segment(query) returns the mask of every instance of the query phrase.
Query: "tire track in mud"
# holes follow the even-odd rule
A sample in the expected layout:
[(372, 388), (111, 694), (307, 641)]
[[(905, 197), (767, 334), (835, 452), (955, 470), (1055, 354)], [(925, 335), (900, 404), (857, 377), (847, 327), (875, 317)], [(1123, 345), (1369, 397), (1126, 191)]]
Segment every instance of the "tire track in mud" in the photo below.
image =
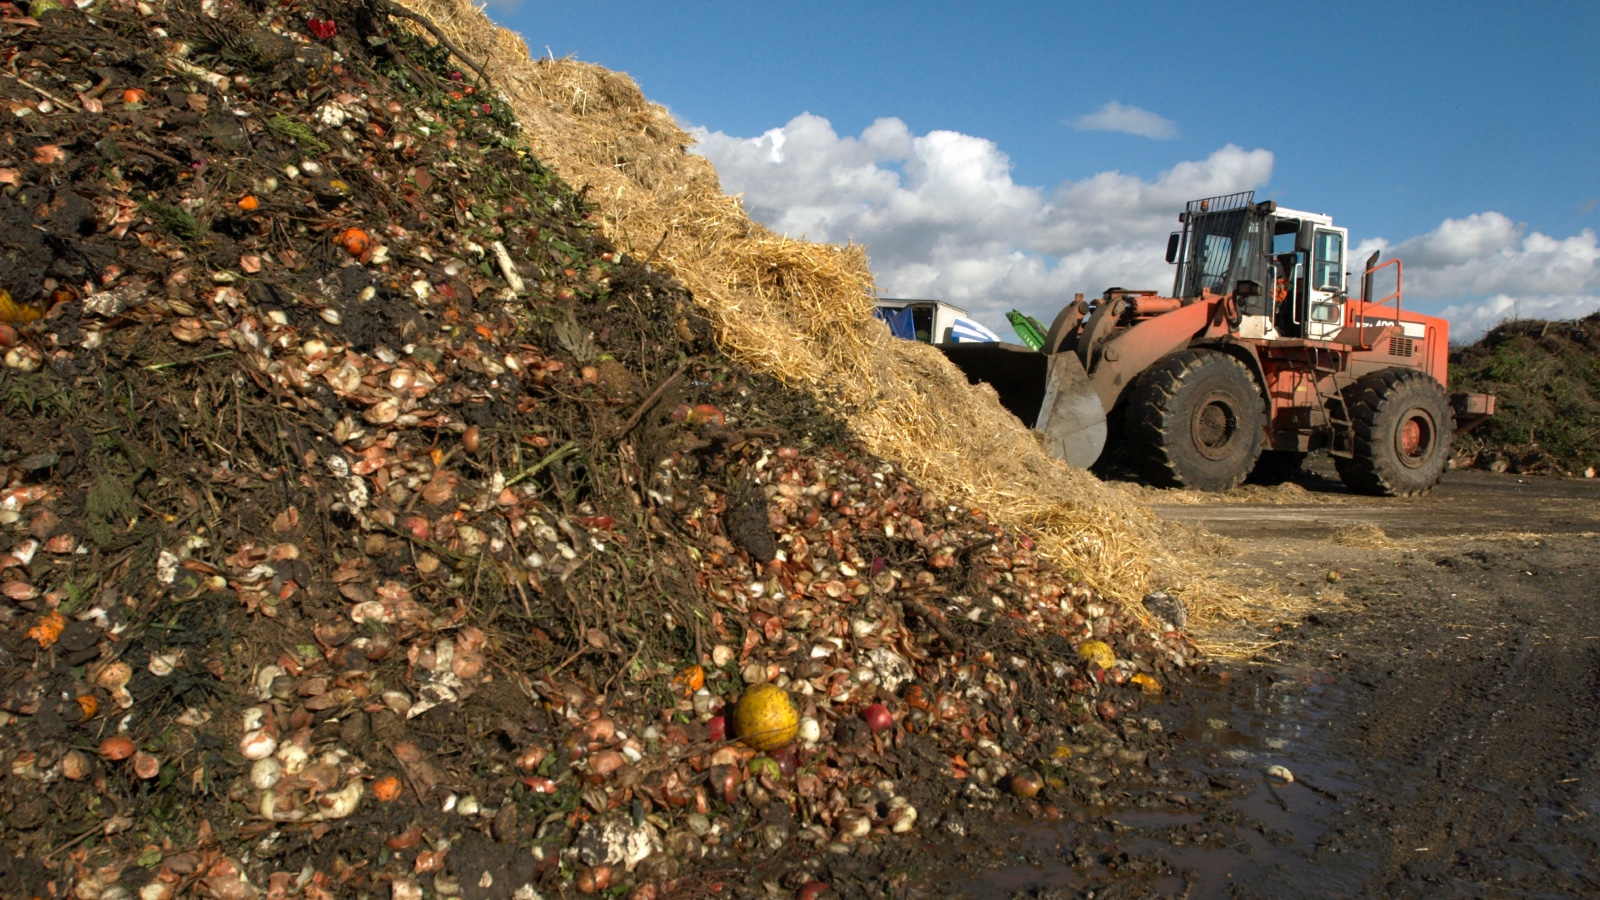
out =
[[(1543, 897), (1600, 896), (1600, 589), (1600, 483), (1453, 473), (1427, 497), (1403, 501), (1345, 497), (1297, 505), (1222, 500), (1164, 507), (1173, 518), (1208, 527), (1235, 543), (1242, 581), (1253, 575), (1302, 598), (1300, 607), (1272, 607), (1240, 630), (1276, 641), (1245, 664), (1219, 664), (1226, 675), (1173, 686), (1159, 718), (1182, 738), (1156, 782), (1092, 816), (1079, 809), (1069, 823), (966, 832), (973, 846), (947, 864), (975, 875), (945, 878), (943, 895), (1038, 900), (1173, 896), (1188, 898)], [(1296, 777), (1291, 786), (1266, 781), (1265, 767), (1283, 763)]]
[[(1239, 544), (1240, 562), (1299, 585), (1307, 606), (1273, 630), (1286, 638), (1259, 663), (1327, 672), (1330, 689), (1313, 705), (1325, 716), (1321, 739), (1334, 769), (1351, 775), (1335, 814), (1317, 817), (1330, 828), (1309, 850), (1306, 869), (1289, 862), (1280, 873), (1294, 886), (1264, 894), (1206, 880), (1195, 894), (1237, 896), (1528, 897), (1600, 895), (1600, 661), (1600, 482), (1451, 472), (1431, 494), (1408, 501), (1340, 496), (1325, 476), (1301, 479), (1306, 487), (1336, 492), (1295, 506), (1254, 500), (1168, 506), (1174, 518), (1212, 528)], [(1370, 522), (1372, 541), (1341, 540), (1341, 533)], [(1348, 889), (1351, 874), (1362, 888)]]
[[(1592, 541), (1577, 537), (1520, 548), (1482, 548), (1461, 556), (1428, 554), (1403, 560), (1398, 573), (1418, 599), (1400, 602), (1356, 588), (1351, 597), (1386, 614), (1366, 617), (1347, 668), (1368, 691), (1353, 698), (1346, 752), (1369, 763), (1360, 827), (1345, 837), (1377, 851), (1381, 867), (1368, 886), (1374, 895), (1397, 897), (1438, 895), (1535, 896), (1600, 891), (1590, 860), (1600, 858), (1600, 838), (1595, 821), (1594, 742), (1600, 732), (1600, 604), (1594, 603)], [(1395, 628), (1409, 618), (1409, 630)]]

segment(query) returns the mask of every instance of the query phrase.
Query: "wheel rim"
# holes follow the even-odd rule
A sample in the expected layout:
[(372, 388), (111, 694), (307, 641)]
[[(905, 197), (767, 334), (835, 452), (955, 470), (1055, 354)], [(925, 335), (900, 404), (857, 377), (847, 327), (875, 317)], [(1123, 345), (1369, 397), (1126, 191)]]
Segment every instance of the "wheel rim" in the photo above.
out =
[(1429, 412), (1420, 408), (1413, 408), (1403, 416), (1395, 433), (1395, 444), (1396, 454), (1401, 463), (1410, 468), (1419, 468), (1426, 464), (1433, 453), (1437, 433), (1433, 418)]
[(1239, 433), (1240, 418), (1232, 396), (1221, 391), (1209, 394), (1198, 404), (1191, 422), (1191, 434), (1194, 445), (1201, 455), (1213, 460), (1222, 459), (1230, 453)]

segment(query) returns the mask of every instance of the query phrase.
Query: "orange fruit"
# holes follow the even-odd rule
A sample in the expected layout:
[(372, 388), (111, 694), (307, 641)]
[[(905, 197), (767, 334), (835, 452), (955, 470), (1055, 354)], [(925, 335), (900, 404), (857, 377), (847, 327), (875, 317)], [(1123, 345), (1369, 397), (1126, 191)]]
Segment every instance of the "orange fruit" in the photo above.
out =
[(47, 648), (54, 644), (65, 628), (66, 620), (58, 611), (52, 610), (44, 615), (38, 624), (27, 631), (25, 636), (36, 641), (40, 648)]
[(369, 236), (361, 228), (349, 227), (343, 231), (336, 237), (335, 242), (353, 256), (359, 257), (368, 249), (370, 242)]
[(387, 803), (397, 799), (401, 792), (401, 785), (399, 779), (392, 774), (378, 779), (372, 783), (372, 794), (380, 802)]
[(679, 672), (673, 679), (674, 684), (685, 694), (693, 694), (704, 686), (705, 676), (703, 667), (696, 665), (692, 665)]

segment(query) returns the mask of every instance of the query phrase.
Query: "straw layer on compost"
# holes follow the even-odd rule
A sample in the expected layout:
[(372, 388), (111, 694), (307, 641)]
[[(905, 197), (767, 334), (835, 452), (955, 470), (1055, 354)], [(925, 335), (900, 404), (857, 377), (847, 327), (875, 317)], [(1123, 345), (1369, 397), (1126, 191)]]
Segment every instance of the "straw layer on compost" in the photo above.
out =
[(517, 113), (523, 135), (539, 157), (596, 203), (602, 228), (622, 247), (660, 264), (686, 285), (716, 326), (718, 341), (734, 358), (784, 381), (816, 390), (873, 452), (895, 461), (923, 485), (982, 507), (1012, 526), (1024, 528), (1038, 539), (1042, 553), (1113, 595), (1135, 599), (1151, 586), (1189, 588), (1186, 598), (1202, 614), (1221, 599), (1194, 562), (1172, 554), (1159, 538), (1163, 526), (1151, 515), (1085, 472), (1049, 457), (1033, 434), (1002, 408), (992, 390), (974, 387), (934, 349), (894, 339), (871, 317), (874, 283), (861, 247), (821, 245), (783, 237), (750, 220), (738, 199), (724, 194), (711, 163), (688, 152), (693, 139), (625, 75), (568, 59), (531, 58), (525, 43), (464, 0), (406, 0), (408, 6), (431, 16), (469, 56), (485, 60)]

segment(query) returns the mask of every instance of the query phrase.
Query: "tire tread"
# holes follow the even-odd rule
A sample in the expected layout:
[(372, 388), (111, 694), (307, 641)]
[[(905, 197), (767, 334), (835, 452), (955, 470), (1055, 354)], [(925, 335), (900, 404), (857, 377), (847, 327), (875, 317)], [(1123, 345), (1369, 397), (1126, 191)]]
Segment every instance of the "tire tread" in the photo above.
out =
[(1162, 487), (1194, 487), (1213, 490), (1226, 490), (1242, 482), (1254, 466), (1261, 444), (1259, 436), (1250, 435), (1245, 438), (1257, 440), (1254, 451), (1229, 484), (1192, 485), (1175, 450), (1186, 436), (1172, 433), (1177, 429), (1186, 429), (1189, 423), (1169, 414), (1173, 403), (1183, 385), (1209, 366), (1220, 365), (1234, 367), (1247, 383), (1255, 387), (1255, 381), (1248, 368), (1229, 354), (1207, 349), (1187, 349), (1168, 356), (1145, 371), (1130, 390), (1127, 423), (1127, 434), (1133, 449), (1132, 467), (1151, 484)]
[(1354, 456), (1350, 458), (1335, 457), (1335, 466), (1343, 482), (1354, 491), (1383, 496), (1415, 496), (1427, 493), (1438, 481), (1438, 472), (1427, 482), (1401, 477), (1407, 474), (1389, 458), (1393, 438), (1386, 431), (1380, 432), (1378, 421), (1389, 402), (1413, 387), (1433, 393), (1441, 416), (1436, 440), (1445, 446), (1445, 454), (1454, 431), (1454, 414), (1443, 391), (1435, 380), (1415, 369), (1391, 368), (1363, 377), (1345, 392), (1345, 400), (1354, 438)]

